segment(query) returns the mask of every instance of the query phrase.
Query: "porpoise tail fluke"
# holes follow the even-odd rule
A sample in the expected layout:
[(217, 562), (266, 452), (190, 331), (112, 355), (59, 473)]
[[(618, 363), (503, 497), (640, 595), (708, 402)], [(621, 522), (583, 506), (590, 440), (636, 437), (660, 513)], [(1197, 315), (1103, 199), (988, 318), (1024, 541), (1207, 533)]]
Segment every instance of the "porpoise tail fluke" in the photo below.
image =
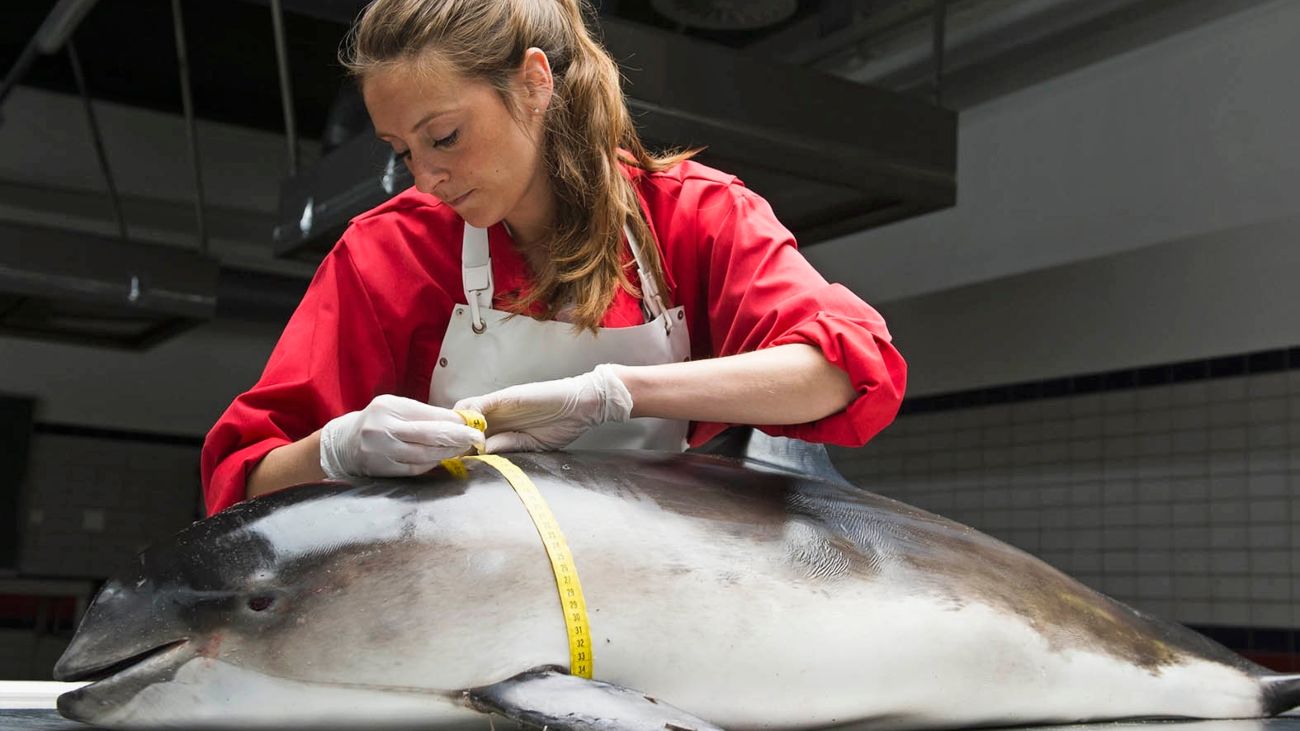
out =
[(1260, 680), (1263, 691), (1264, 703), (1268, 714), (1275, 715), (1300, 707), (1300, 674), (1291, 674), (1287, 675), (1274, 675), (1264, 676)]

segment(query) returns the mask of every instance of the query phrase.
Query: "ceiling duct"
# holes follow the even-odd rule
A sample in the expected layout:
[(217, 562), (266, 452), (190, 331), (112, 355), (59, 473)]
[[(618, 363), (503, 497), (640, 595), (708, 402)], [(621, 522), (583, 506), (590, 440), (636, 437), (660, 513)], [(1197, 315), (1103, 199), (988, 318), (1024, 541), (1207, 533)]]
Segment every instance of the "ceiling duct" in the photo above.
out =
[(652, 0), (652, 5), (657, 12), (669, 19), (687, 27), (729, 31), (761, 29), (781, 23), (794, 15), (798, 8), (797, 0)]
[(124, 242), (120, 239), (9, 223), (0, 223), (0, 333), (131, 349), (144, 349), (178, 332), (211, 318), (215, 313), (218, 263), (191, 250)]
[[(777, 214), (805, 245), (953, 205), (955, 201), (956, 114), (930, 103), (848, 81), (805, 68), (771, 63), (739, 52), (605, 16), (602, 20), (605, 44), (623, 68), (626, 95), (640, 133), (652, 145), (707, 146), (700, 160), (735, 174), (770, 201)], [(387, 146), (366, 133), (350, 140), (282, 184), (280, 212), (274, 235), (275, 254), (315, 260), (332, 246), (350, 218), (410, 185), (411, 180), (401, 163), (395, 163)]]

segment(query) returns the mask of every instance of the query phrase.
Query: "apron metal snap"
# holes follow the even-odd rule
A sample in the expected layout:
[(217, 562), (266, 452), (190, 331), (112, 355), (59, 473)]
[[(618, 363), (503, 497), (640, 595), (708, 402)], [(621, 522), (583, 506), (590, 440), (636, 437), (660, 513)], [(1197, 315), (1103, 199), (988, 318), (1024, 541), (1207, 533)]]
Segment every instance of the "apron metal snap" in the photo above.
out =
[(677, 318), (680, 320), (684, 319), (684, 311), (679, 311), (678, 314)]
[(443, 357), (439, 359), (439, 365), (444, 368), (448, 366), (448, 362), (447, 358)]
[(485, 321), (480, 321), (471, 325), (472, 329), (475, 334), (481, 334), (485, 332), (487, 328), (487, 325)]

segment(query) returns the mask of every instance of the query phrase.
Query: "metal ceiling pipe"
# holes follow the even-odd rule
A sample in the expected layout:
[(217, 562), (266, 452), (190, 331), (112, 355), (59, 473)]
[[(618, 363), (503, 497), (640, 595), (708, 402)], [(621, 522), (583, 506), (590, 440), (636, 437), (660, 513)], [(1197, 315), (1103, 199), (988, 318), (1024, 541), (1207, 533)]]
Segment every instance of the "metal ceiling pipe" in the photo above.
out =
[(796, 67), (768, 62), (751, 56), (612, 19), (602, 20), (604, 43), (614, 57), (632, 60), (623, 70), (627, 101), (644, 138), (685, 146), (707, 145), (710, 152), (724, 158), (754, 161), (802, 178), (842, 186), (867, 194), (948, 201), (954, 189), (956, 132), (955, 117), (924, 102)]
[(84, 18), (93, 7), (97, 0), (60, 0), (47, 16), (35, 35), (34, 40), (40, 52), (44, 54), (52, 54), (61, 49)]
[(146, 314), (180, 315), (206, 320), (214, 310), (218, 265), (216, 261), (189, 250), (173, 247), (123, 242), (107, 237), (37, 226), (0, 222), (0, 292), (33, 298), (78, 300), (108, 306), (129, 305)]
[(120, 237), (124, 241), (128, 239), (128, 233), (121, 198), (107, 158), (100, 127), (96, 118), (80, 60), (74, 41), (69, 39), (67, 43), (67, 51), (76, 84), (82, 100), (87, 123), (102, 175), (108, 188)]
[(35, 42), (29, 42), (0, 84), (0, 103), (4, 102), (8, 95), (26, 73), (38, 55), (37, 48)]
[(0, 332), (13, 335), (135, 349), (147, 348), (185, 329), (213, 318), (219, 263), (192, 250), (127, 243), (112, 238), (18, 224), (0, 223), (0, 296), (10, 305), (0, 317)]
[(778, 58), (786, 63), (817, 68), (852, 47), (868, 47), (877, 40), (923, 21), (933, 13), (932, 3), (928, 0), (904, 0), (869, 3), (857, 0), (849, 10), (848, 18), (831, 18), (836, 9), (832, 4), (820, 6), (818, 13), (791, 27), (761, 39), (747, 46), (747, 51)]
[[(642, 138), (652, 146), (708, 147), (702, 161), (739, 176), (765, 197), (804, 245), (948, 206), (955, 201), (956, 115), (924, 101), (860, 85), (807, 69), (769, 62), (750, 55), (611, 18), (603, 18), (603, 42), (615, 59), (626, 59), (622, 68), (626, 99)], [(376, 205), (406, 186), (401, 165), (390, 166), (391, 150), (370, 136), (361, 136), (337, 148), (282, 184), (280, 209), (272, 243), (276, 255), (319, 261), (353, 216)]]
[(39, 54), (53, 54), (62, 48), (76, 28), (95, 4), (96, 0), (59, 0), (46, 17), (0, 84), (0, 105), (26, 73)]
[(933, 69), (932, 90), (934, 103), (938, 106), (942, 106), (942, 88), (945, 36), (946, 0), (935, 0), (933, 18), (933, 34), (932, 57)]
[[(0, 307), (0, 333), (25, 335), (119, 347), (146, 347), (179, 330), (165, 326), (176, 323), (192, 325), (215, 319), (284, 324), (296, 308), (309, 285), (309, 276), (261, 270), (238, 264), (224, 264), (186, 248), (118, 241), (106, 236), (0, 221), (0, 301), (10, 308)], [(111, 325), (103, 332), (95, 332), (94, 323), (66, 321), (74, 310), (109, 321), (113, 315), (157, 323), (156, 333), (143, 343), (133, 334), (115, 333)], [(22, 310), (32, 310), (32, 302), (49, 303), (50, 310), (63, 310), (64, 325), (76, 326), (60, 331), (60, 321), (50, 319), (48, 331), (42, 332), (30, 321), (14, 322)]]
[(281, 0), (271, 0), (271, 7), (279, 83), (287, 138), (288, 150), (289, 176), (296, 175), (298, 171), (298, 145), (295, 116), (293, 106), (292, 88), (289, 70), (283, 19), (283, 10)]
[(183, 106), (189, 150), (195, 185), (195, 202), (199, 251), (204, 254), (208, 254), (208, 238), (204, 208), (204, 192), (200, 164), (195, 115), (193, 106), (188, 57), (180, 0), (172, 0), (172, 12)]
[[(1115, 6), (1125, 4), (1130, 0), (1037, 0), (1032, 3), (995, 6), (996, 11), (963, 27), (955, 27), (945, 40), (947, 50), (955, 56), (959, 50), (1019, 28), (1035, 29), (1038, 33), (1058, 19), (1110, 12)], [(862, 83), (882, 83), (888, 88), (895, 88), (887, 80), (905, 76), (922, 78), (930, 59), (933, 44), (924, 42), (924, 37), (918, 34), (916, 42), (903, 49), (876, 58), (844, 74), (846, 78)], [(952, 13), (957, 14), (957, 8), (951, 8)], [(1018, 39), (1025, 40), (1026, 33)]]

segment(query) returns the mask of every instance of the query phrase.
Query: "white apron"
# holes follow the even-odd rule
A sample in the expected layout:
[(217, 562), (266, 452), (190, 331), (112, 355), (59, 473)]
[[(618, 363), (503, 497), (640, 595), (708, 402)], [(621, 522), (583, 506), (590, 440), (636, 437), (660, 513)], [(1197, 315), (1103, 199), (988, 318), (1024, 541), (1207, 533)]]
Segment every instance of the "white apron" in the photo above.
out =
[[(648, 275), (632, 231), (625, 226), (625, 234), (638, 268), (647, 322), (637, 326), (576, 332), (572, 323), (539, 320), (492, 309), (493, 286), (487, 231), (464, 224), (462, 269), (467, 305), (455, 305), (431, 379), (428, 403), (448, 409), (461, 398), (477, 396), (514, 385), (580, 375), (603, 363), (630, 365), (652, 365), (689, 360), (690, 343), (682, 306), (667, 310), (652, 278)], [(688, 422), (653, 418), (636, 418), (624, 423), (606, 424), (591, 429), (569, 446), (575, 449), (643, 449), (667, 451), (683, 451)]]

